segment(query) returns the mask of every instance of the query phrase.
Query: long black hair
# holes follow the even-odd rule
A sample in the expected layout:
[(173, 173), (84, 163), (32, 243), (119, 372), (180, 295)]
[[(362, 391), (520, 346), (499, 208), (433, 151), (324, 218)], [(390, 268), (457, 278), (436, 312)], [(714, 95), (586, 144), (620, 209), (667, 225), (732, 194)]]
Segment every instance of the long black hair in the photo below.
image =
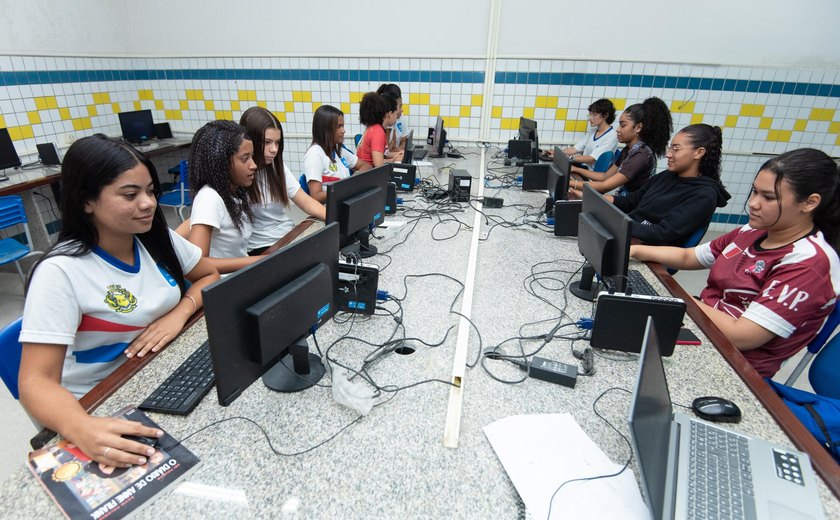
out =
[[(85, 210), (86, 203), (97, 199), (104, 187), (111, 184), (123, 173), (141, 164), (148, 168), (156, 196), (161, 194), (160, 183), (153, 163), (141, 153), (125, 143), (100, 134), (78, 139), (71, 145), (64, 157), (61, 174), (61, 194), (59, 206), (62, 217), (57, 242), (33, 268), (29, 280), (44, 259), (57, 255), (80, 256), (87, 254), (99, 244), (99, 232), (91, 217)], [(184, 273), (173, 246), (166, 221), (160, 206), (156, 206), (151, 229), (137, 236), (154, 260), (168, 271), (178, 283), (182, 296), (185, 292)]]
[(189, 162), (190, 187), (194, 197), (203, 186), (207, 185), (214, 189), (222, 199), (234, 225), (241, 233), (243, 222), (243, 214), (252, 219), (252, 212), (248, 199), (248, 193), (245, 187), (240, 186), (236, 188), (235, 195), (231, 193), (232, 159), (244, 140), (251, 140), (245, 128), (233, 121), (217, 120), (208, 123), (198, 130), (193, 138)]
[(664, 154), (673, 129), (672, 117), (666, 104), (660, 98), (652, 97), (639, 104), (635, 104), (628, 107), (623, 112), (636, 124), (642, 123), (642, 127), (639, 133), (639, 139), (649, 146), (656, 156), (660, 156)]
[[(262, 193), (262, 182), (253, 182), (247, 191), (253, 203), (259, 204), (269, 200), (278, 201), (285, 206), (289, 204), (283, 160), (284, 142), (284, 133), (279, 119), (266, 108), (255, 106), (245, 110), (240, 119), (240, 123), (251, 137), (254, 148), (253, 159), (257, 167), (257, 176), (266, 176), (269, 194)], [(268, 128), (277, 129), (280, 133), (278, 152), (274, 159), (272, 164), (266, 164), (264, 151), (265, 147), (265, 133)]]
[(803, 201), (816, 192), (822, 198), (814, 213), (814, 224), (823, 234), (828, 242), (836, 251), (840, 252), (840, 172), (836, 163), (825, 153), (817, 149), (805, 148), (783, 153), (766, 161), (758, 171), (767, 170), (776, 175), (775, 188), (776, 197), (781, 211), (781, 181), (786, 180), (791, 188), (797, 202)]

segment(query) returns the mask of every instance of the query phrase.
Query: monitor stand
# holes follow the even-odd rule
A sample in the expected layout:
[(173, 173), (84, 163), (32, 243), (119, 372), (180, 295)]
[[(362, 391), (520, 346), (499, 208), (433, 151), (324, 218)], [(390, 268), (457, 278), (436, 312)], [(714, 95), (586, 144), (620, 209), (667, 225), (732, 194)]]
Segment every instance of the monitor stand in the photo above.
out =
[(353, 263), (353, 258), (370, 258), (378, 254), (378, 249), (374, 246), (370, 245), (370, 236), (371, 234), (369, 229), (364, 229), (357, 231), (354, 235), (355, 241), (341, 249), (341, 255), (349, 262)]
[(306, 336), (300, 338), (293, 344), (289, 346), (289, 353), (285, 356), (263, 375), (262, 379), (266, 387), (279, 392), (290, 393), (304, 390), (318, 383), (325, 373), (325, 368), (318, 356), (310, 352)]
[(574, 295), (581, 299), (588, 301), (596, 301), (598, 295), (600, 283), (595, 281), (595, 269), (588, 263), (583, 266), (580, 280), (572, 283), (569, 287), (569, 291)]

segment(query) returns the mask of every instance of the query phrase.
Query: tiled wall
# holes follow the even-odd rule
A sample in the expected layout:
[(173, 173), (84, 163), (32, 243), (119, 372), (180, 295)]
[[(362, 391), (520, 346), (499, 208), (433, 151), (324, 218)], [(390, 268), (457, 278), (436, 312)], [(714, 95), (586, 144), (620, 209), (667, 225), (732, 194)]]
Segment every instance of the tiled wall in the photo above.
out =
[[(411, 127), (421, 129), (432, 126), (437, 115), (444, 117), (450, 139), (467, 143), (479, 140), (506, 141), (517, 128), (520, 114), (538, 120), (541, 143), (574, 143), (586, 129), (586, 108), (592, 100), (608, 96), (620, 109), (651, 96), (661, 97), (672, 110), (675, 130), (697, 121), (722, 126), (724, 138), (724, 180), (734, 200), (716, 216), (715, 228), (727, 228), (740, 219), (751, 178), (766, 157), (751, 155), (777, 153), (806, 145), (819, 148), (834, 156), (840, 155), (840, 76), (839, 72), (614, 62), (497, 59), (489, 93), (485, 91), (486, 63), (483, 59), (367, 58), (89, 58), (0, 56), (0, 127), (7, 126), (23, 159), (34, 152), (36, 142), (52, 141), (63, 147), (70, 139), (95, 132), (119, 135), (117, 112), (151, 108), (156, 121), (169, 121), (174, 131), (193, 131), (209, 120), (218, 118), (237, 119), (243, 110), (257, 103), (274, 111), (283, 123), (287, 137), (287, 161), (296, 170), (309, 141), (312, 112), (323, 103), (340, 107), (347, 115), (348, 135), (360, 132), (357, 104), (362, 94), (385, 82), (399, 83), (404, 92), (406, 119)], [(489, 131), (481, 136), (482, 118), (489, 118)]]

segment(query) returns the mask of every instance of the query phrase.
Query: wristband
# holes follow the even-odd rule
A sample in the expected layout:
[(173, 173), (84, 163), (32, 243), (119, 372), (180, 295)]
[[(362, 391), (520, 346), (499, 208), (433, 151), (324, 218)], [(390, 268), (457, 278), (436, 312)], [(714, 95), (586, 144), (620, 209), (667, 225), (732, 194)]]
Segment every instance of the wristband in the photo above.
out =
[(197, 310), (197, 304), (195, 300), (191, 295), (187, 294), (184, 294), (185, 298), (187, 298), (192, 302), (193, 306), (193, 310), (191, 314), (191, 315), (195, 313)]

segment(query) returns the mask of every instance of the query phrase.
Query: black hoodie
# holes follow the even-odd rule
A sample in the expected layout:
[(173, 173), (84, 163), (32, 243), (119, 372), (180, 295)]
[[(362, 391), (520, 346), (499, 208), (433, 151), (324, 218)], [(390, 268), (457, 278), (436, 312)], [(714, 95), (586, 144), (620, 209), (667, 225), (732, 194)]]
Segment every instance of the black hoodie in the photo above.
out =
[(647, 244), (680, 246), (695, 230), (708, 226), (716, 207), (724, 207), (731, 196), (718, 181), (705, 177), (682, 178), (669, 171), (663, 171), (649, 179), (640, 189), (625, 196), (616, 196), (613, 203), (634, 220), (632, 235)]

